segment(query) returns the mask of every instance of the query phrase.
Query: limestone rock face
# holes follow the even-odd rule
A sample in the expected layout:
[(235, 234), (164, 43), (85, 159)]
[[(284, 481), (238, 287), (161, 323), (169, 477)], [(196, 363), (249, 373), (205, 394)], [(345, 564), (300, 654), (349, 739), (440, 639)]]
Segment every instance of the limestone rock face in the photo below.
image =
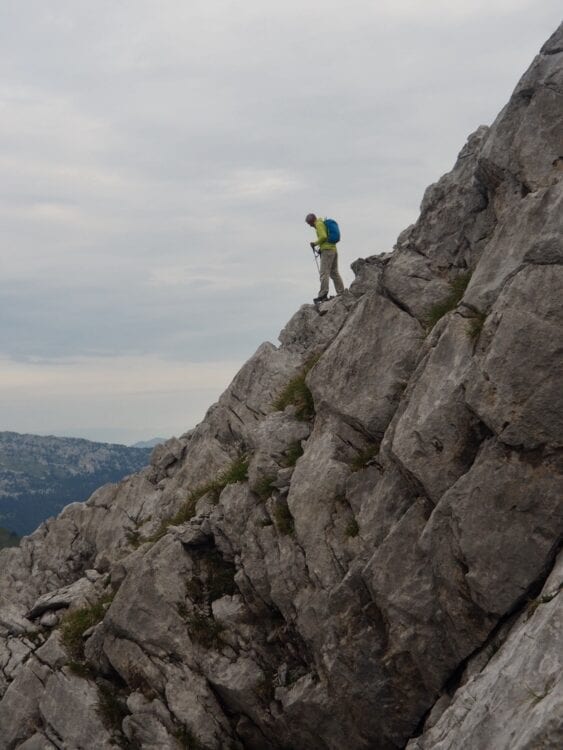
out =
[(561, 259), (563, 171), (559, 169), (563, 83), (563, 26), (538, 55), (494, 124), (471, 135), (452, 171), (426, 190), (418, 222), (401, 233), (394, 252), (355, 261), (352, 289), (324, 305), (324, 315), (304, 304), (280, 333), (280, 345), (262, 344), (196, 428), (155, 448), (146, 470), (96, 491), (86, 503), (71, 505), (14, 548), (0, 552), (0, 750), (52, 748), (165, 748), (337, 750), (531, 749), (561, 747), (561, 561), (556, 564), (562, 531), (563, 297)]

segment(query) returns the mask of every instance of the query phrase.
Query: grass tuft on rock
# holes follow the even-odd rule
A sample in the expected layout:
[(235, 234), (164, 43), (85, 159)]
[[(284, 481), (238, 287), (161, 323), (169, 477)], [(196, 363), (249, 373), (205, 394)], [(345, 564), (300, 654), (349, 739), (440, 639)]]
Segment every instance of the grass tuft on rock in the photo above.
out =
[(315, 415), (314, 401), (311, 392), (306, 384), (306, 378), (309, 372), (319, 360), (320, 354), (309, 359), (304, 366), (300, 373), (290, 380), (272, 404), (274, 411), (283, 411), (287, 406), (292, 405), (295, 407), (295, 414), (297, 418), (303, 421), (309, 421), (313, 419)]
[(84, 643), (83, 636), (86, 631), (103, 620), (107, 607), (113, 598), (113, 594), (104, 597), (94, 605), (81, 608), (67, 613), (64, 617), (61, 624), (61, 640), (68, 654), (74, 662), (84, 662), (85, 658), (84, 651)]
[(469, 338), (473, 341), (477, 341), (482, 331), (485, 321), (487, 317), (487, 314), (483, 312), (478, 312), (475, 317), (471, 318), (467, 326), (466, 332)]
[(266, 475), (258, 480), (252, 488), (252, 490), (261, 500), (265, 500), (272, 495), (275, 488), (273, 484), (276, 478), (274, 475)]
[(350, 463), (351, 471), (356, 472), (362, 470), (374, 462), (379, 452), (381, 441), (378, 440), (369, 445), (367, 448), (357, 454)]
[(293, 467), (296, 463), (299, 458), (303, 455), (304, 451), (302, 445), (302, 441), (298, 440), (291, 444), (289, 446), (284, 453), (284, 457), (283, 464), (285, 468)]
[(221, 643), (220, 636), (224, 628), (212, 617), (204, 615), (200, 612), (192, 612), (186, 619), (188, 630), (191, 640), (207, 649), (220, 647)]
[(428, 333), (432, 329), (441, 318), (449, 312), (455, 309), (463, 297), (472, 275), (471, 271), (467, 271), (459, 274), (450, 284), (451, 292), (445, 299), (433, 305), (429, 310), (424, 320)]
[(222, 472), (214, 479), (194, 489), (190, 494), (188, 498), (189, 507), (195, 509), (195, 505), (199, 499), (209, 494), (214, 502), (217, 502), (222, 491), (227, 485), (242, 482), (248, 480), (248, 467), (249, 463), (248, 458), (245, 454), (241, 454)]
[(138, 549), (143, 542), (139, 529), (131, 529), (126, 531), (126, 539), (130, 546), (134, 549)]

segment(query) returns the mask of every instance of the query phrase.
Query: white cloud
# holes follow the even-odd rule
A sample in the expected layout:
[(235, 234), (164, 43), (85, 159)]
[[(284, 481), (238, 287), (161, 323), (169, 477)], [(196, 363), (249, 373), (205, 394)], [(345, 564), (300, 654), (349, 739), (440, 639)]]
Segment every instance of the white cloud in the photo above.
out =
[(215, 194), (218, 188), (219, 193), (224, 192), (229, 198), (233, 198), (267, 201), (275, 200), (281, 195), (300, 190), (304, 187), (301, 181), (298, 177), (283, 169), (267, 169), (243, 168), (234, 171), (229, 175), (210, 183), (210, 187)]
[(240, 366), (240, 361), (230, 361), (179, 363), (149, 355), (140, 357), (64, 357), (53, 361), (32, 359), (24, 362), (0, 358), (0, 388), (13, 394), (26, 394), (40, 388), (43, 395), (50, 396), (56, 395), (65, 396), (82, 395), (87, 401), (88, 395), (102, 395), (109, 392), (115, 395), (124, 394), (176, 393), (199, 388), (224, 388)]
[(238, 361), (180, 364), (146, 355), (147, 357), (69, 358), (56, 361), (16, 362), (12, 360), (0, 359), (0, 412), (2, 416), (0, 429), (39, 434), (57, 434), (125, 442), (132, 442), (147, 436), (180, 434), (201, 420), (206, 410), (227, 386), (242, 363)]

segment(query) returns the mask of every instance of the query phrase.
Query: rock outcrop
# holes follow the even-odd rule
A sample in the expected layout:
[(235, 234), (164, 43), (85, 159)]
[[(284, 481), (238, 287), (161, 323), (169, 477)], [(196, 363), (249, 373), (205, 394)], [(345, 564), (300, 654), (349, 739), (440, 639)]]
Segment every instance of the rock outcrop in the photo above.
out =
[(425, 750), (557, 748), (563, 746), (561, 667), (561, 575), (563, 395), (562, 151), (563, 25), (542, 49), (494, 124), (471, 135), (451, 172), (426, 191), (418, 222), (401, 234), (394, 252), (357, 261), (351, 291), (327, 303), (325, 316), (304, 304), (280, 334), (280, 347), (263, 343), (196, 429), (155, 449), (150, 467), (118, 484), (101, 488), (84, 504), (71, 505), (15, 548), (0, 552), (0, 745), (4, 750), (58, 748), (228, 748), (316, 750)]

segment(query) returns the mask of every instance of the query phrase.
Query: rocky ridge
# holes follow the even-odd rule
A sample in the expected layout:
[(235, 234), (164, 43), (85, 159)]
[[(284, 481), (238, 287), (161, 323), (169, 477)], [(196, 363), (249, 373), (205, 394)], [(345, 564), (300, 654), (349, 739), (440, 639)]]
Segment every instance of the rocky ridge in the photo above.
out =
[(561, 574), (563, 390), (562, 158), (563, 26), (546, 43), (495, 122), (471, 135), (452, 171), (425, 191), (419, 221), (400, 235), (394, 253), (355, 261), (351, 291), (327, 304), (324, 317), (305, 304), (281, 331), (279, 347), (263, 343), (195, 430), (154, 449), (149, 469), (97, 492), (84, 504), (72, 504), (15, 548), (0, 552), (0, 747), (11, 748), (234, 748), (416, 750), (559, 748), (563, 743), (561, 668)]

